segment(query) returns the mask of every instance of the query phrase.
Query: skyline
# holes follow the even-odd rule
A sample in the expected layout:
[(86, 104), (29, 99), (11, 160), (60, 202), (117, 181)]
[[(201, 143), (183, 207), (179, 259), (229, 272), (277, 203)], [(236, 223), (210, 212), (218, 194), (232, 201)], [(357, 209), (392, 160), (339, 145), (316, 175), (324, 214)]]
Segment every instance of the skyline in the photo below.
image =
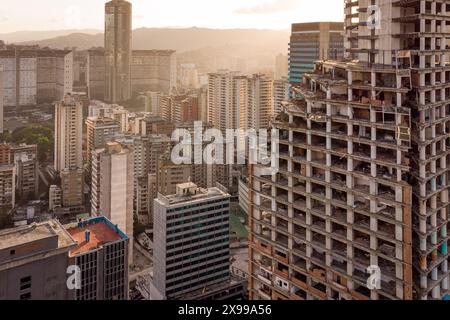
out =
[[(340, 0), (317, 0), (313, 3), (303, 0), (231, 0), (225, 1), (213, 0), (194, 0), (189, 2), (180, 0), (168, 0), (161, 3), (143, 0), (130, 1), (133, 5), (133, 29), (145, 28), (185, 28), (194, 27), (220, 29), (236, 29), (247, 28), (280, 30), (289, 29), (292, 23), (301, 22), (324, 21), (343, 21), (343, 8)], [(0, 3), (0, 26), (3, 34), (24, 31), (47, 31), (73, 29), (95, 29), (102, 30), (104, 26), (104, 4), (108, 1), (100, 0), (71, 0), (62, 2), (57, 0), (44, 0), (37, 2), (19, 0), (12, 4)], [(29, 12), (36, 12), (43, 6), (50, 8), (44, 15), (24, 15), (23, 9), (26, 5)]]

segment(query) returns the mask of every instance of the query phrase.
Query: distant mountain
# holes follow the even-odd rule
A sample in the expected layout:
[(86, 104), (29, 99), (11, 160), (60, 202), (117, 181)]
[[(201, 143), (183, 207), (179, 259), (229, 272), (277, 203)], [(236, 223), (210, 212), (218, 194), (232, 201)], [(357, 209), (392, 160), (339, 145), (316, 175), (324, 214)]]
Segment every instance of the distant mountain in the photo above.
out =
[[(196, 50), (208, 47), (215, 47), (241, 45), (271, 47), (280, 52), (284, 52), (287, 47), (290, 32), (286, 31), (248, 29), (218, 29), (196, 28), (179, 29), (175, 28), (141, 28), (133, 31), (133, 49), (172, 49), (180, 52)], [(103, 46), (103, 33), (95, 33), (92, 29), (91, 32), (75, 32), (69, 33), (61, 31), (61, 34), (47, 38), (42, 38), (43, 36), (39, 31), (34, 34), (0, 34), (0, 39), (10, 42), (25, 44), (37, 44), (44, 47), (46, 46), (55, 48), (76, 47), (80, 49), (85, 49), (93, 47)], [(35, 37), (34, 39), (22, 40), (25, 38)]]
[(81, 33), (90, 35), (95, 34), (101, 33), (101, 30), (89, 29), (84, 29), (80, 30), (65, 30), (43, 31), (21, 31), (10, 33), (0, 33), (0, 40), (3, 40), (8, 43), (15, 43), (31, 41), (39, 41), (53, 38), (57, 37), (66, 36), (75, 33)]

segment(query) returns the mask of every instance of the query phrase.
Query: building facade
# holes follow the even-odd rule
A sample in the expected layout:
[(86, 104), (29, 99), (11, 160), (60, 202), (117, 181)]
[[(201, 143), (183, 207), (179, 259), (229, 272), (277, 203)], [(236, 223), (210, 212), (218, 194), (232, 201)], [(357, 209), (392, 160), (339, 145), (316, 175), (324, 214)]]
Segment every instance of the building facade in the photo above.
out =
[(17, 193), (20, 199), (29, 200), (37, 199), (36, 198), (39, 194), (39, 163), (38, 158), (37, 145), (19, 145), (11, 149), (11, 157), (16, 169), (16, 187)]
[(131, 72), (132, 50), (132, 4), (123, 0), (113, 0), (105, 4), (105, 96), (105, 100), (114, 103), (129, 100), (131, 97)]
[(339, 22), (317, 22), (315, 23), (300, 23), (292, 24), (292, 31), (289, 46), (289, 54), (288, 73), (289, 83), (293, 85), (301, 83), (303, 74), (310, 72), (314, 69), (314, 61), (321, 59), (337, 59), (343, 57), (344, 49), (344, 40), (343, 36), (344, 28), (343, 23)]
[(189, 297), (189, 293), (222, 283), (230, 282), (229, 216), (229, 209), (230, 195), (217, 188), (201, 189), (192, 183), (177, 185), (177, 194), (166, 196), (159, 194), (154, 204), (154, 275), (151, 287), (151, 299), (157, 300), (174, 299), (185, 299)]

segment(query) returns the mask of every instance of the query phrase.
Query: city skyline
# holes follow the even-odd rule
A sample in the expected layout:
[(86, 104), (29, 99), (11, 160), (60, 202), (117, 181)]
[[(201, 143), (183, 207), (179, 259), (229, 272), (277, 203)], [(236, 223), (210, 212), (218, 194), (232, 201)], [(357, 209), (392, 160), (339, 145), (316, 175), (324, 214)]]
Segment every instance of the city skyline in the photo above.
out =
[[(340, 0), (316, 0), (313, 4), (305, 0), (240, 0), (218, 1), (198, 0), (191, 2), (176, 0), (170, 0), (159, 3), (141, 0), (133, 0), (133, 29), (145, 27), (150, 28), (158, 28), (173, 27), (177, 28), (202, 27), (217, 29), (234, 29), (247, 28), (285, 30), (290, 28), (290, 23), (300, 21), (306, 22), (319, 21), (341, 21), (343, 16), (343, 8)], [(106, 1), (102, 0), (89, 0), (67, 1), (45, 0), (37, 2), (25, 2), (20, 0), (10, 4), (4, 3), (0, 4), (0, 22), (2, 33), (8, 33), (26, 31), (78, 30), (95, 29), (102, 30), (104, 26), (103, 16), (94, 13), (101, 12)], [(31, 12), (37, 12), (41, 6), (49, 8), (44, 15), (23, 15), (24, 4)], [(207, 16), (203, 12), (208, 12)]]

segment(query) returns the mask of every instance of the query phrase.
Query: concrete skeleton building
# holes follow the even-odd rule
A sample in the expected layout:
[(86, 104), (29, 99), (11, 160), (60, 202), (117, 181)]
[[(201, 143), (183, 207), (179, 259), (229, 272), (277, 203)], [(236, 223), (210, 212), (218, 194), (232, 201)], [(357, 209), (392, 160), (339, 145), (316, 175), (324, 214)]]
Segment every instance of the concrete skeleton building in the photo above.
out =
[(344, 50), (343, 39), (343, 34), (344, 30), (342, 22), (316, 22), (314, 23), (298, 23), (292, 24), (292, 31), (289, 46), (289, 51), (288, 76), (290, 84), (294, 85), (301, 83), (303, 74), (313, 71), (315, 61), (321, 59), (337, 59), (343, 57)]
[(218, 188), (201, 189), (192, 183), (178, 184), (176, 194), (165, 196), (159, 194), (154, 204), (154, 275), (150, 290), (151, 299), (155, 300), (178, 299), (189, 299), (193, 293), (199, 290), (204, 293), (208, 292), (208, 287), (230, 282), (229, 211), (230, 195)]
[(105, 100), (114, 103), (129, 100), (131, 97), (131, 88), (132, 34), (132, 3), (122, 0), (113, 0), (105, 4), (105, 96)]
[[(447, 61), (449, 32), (446, 23), (450, 15), (447, 1), (345, 1), (345, 37), (346, 59), (317, 61), (313, 73), (305, 73), (303, 81), (294, 88), (297, 99), (292, 100), (285, 113), (280, 114), (273, 126), (280, 130), (280, 171), (274, 176), (263, 176), (258, 165), (250, 168), (250, 284), (250, 299), (354, 299), (359, 300), (404, 299), (441, 300), (449, 297), (448, 243), (448, 119), (448, 88), (449, 66)], [(369, 291), (367, 284), (369, 265), (381, 271), (380, 288)], [(381, 28), (372, 28), (367, 23), (371, 18), (368, 5), (378, 5), (381, 10)]]

